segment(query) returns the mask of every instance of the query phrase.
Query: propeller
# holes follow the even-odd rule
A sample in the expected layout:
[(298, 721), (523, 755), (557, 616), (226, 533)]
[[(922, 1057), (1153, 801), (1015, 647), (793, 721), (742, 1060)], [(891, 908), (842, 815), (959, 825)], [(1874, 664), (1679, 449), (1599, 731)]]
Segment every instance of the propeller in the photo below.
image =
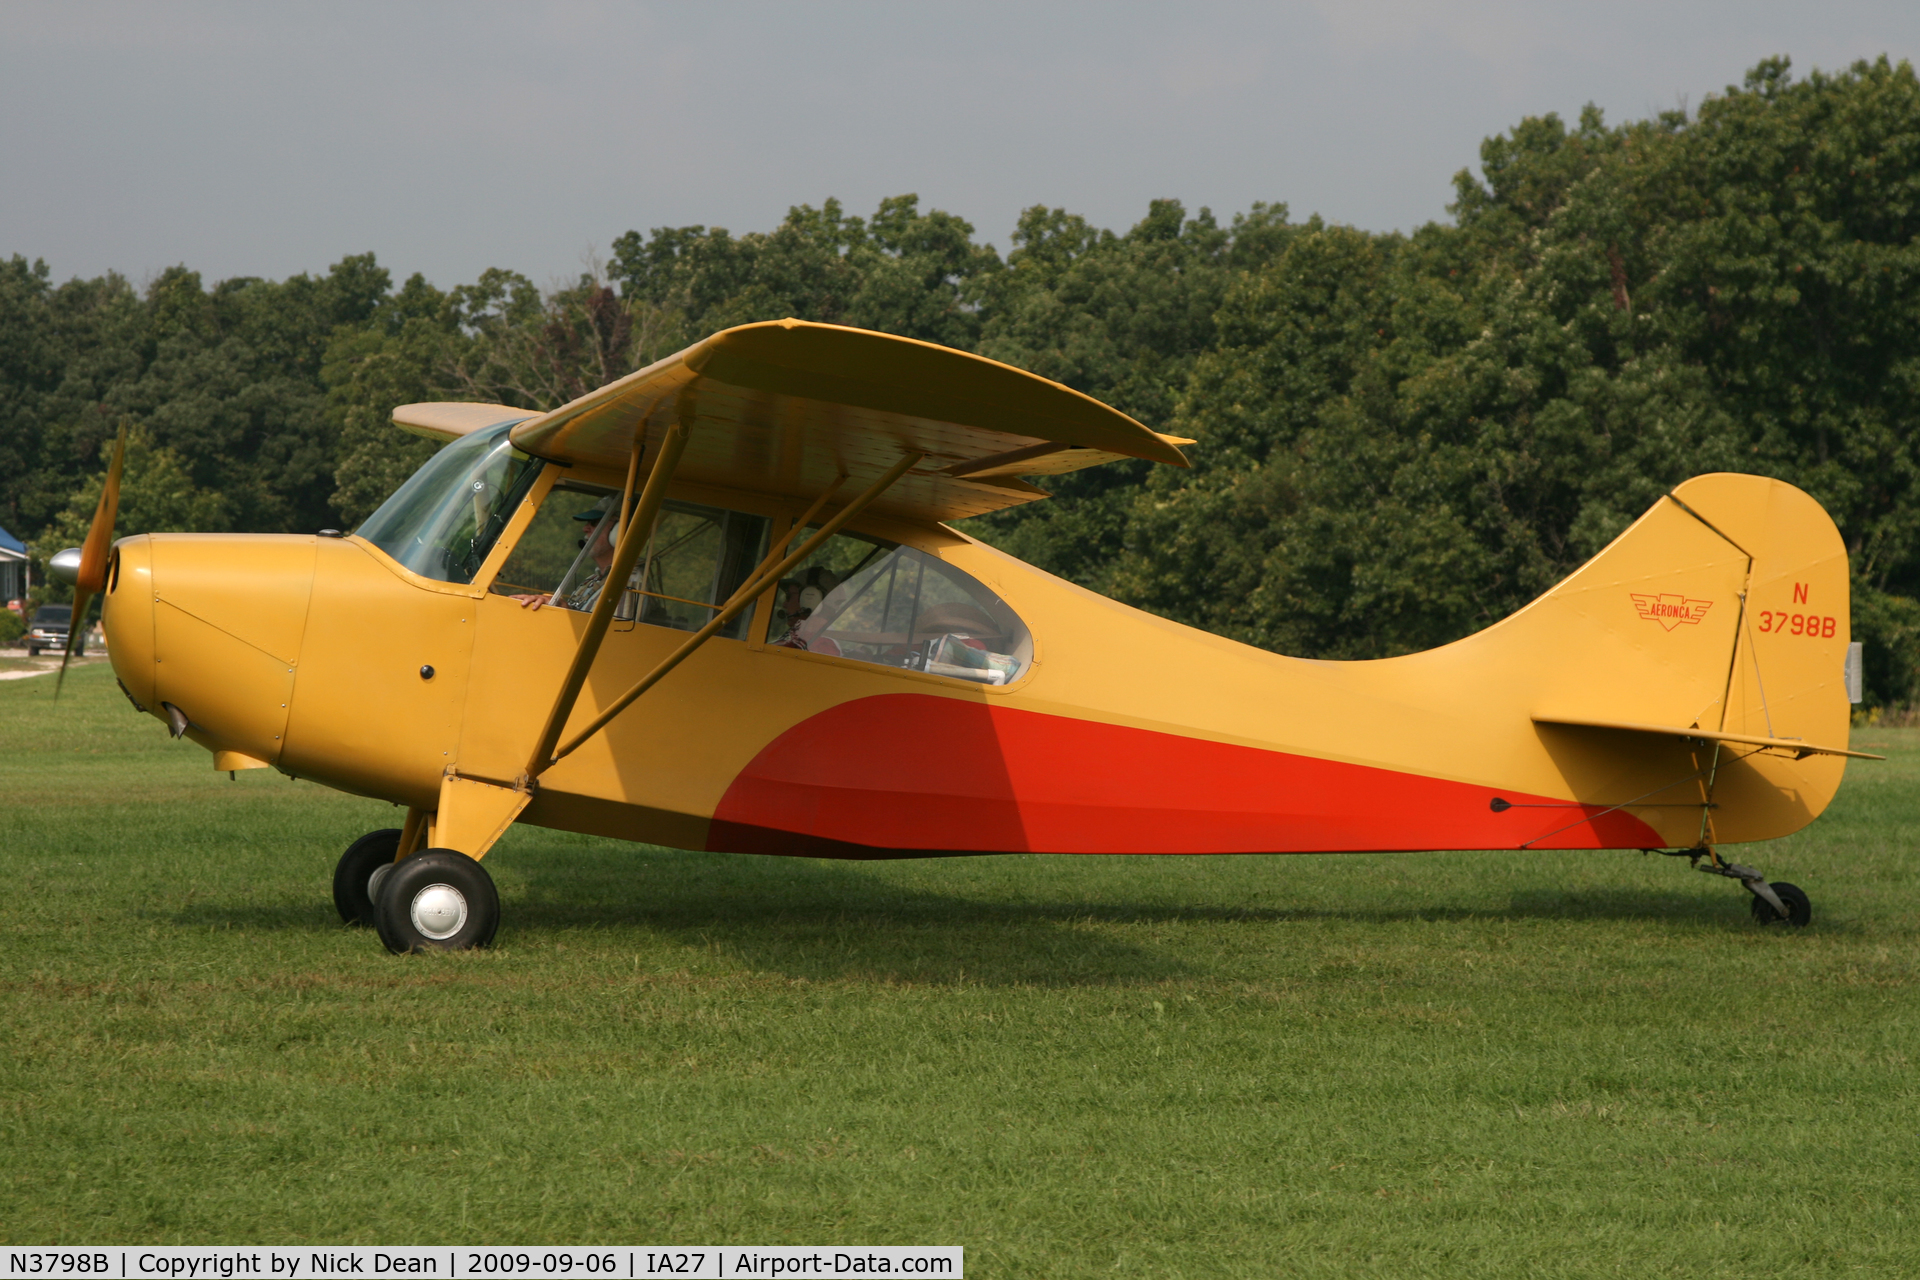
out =
[[(86, 610), (91, 598), (104, 590), (118, 505), (127, 434), (126, 424), (122, 422), (95, 514), (73, 569), (74, 594), (68, 638), (57, 677), (54, 696), (57, 701), (77, 637), (84, 637)], [(72, 552), (60, 552), (49, 565), (58, 573), (72, 564)]]

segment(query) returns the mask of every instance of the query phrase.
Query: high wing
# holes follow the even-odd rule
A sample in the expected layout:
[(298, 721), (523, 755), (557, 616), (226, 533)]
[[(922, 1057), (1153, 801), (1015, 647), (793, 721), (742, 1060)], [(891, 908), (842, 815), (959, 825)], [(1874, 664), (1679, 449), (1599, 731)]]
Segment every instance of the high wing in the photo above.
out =
[[(950, 520), (997, 510), (1046, 496), (1023, 477), (1064, 472), (1122, 458), (1138, 458), (1184, 467), (1183, 439), (1157, 434), (1128, 416), (1065, 386), (994, 361), (933, 344), (856, 329), (787, 319), (730, 328), (551, 412), (525, 418), (510, 433), (516, 446), (537, 457), (625, 471), (637, 441), (646, 441), (649, 460), (670, 424), (685, 420), (689, 430), (677, 480), (810, 500), (844, 482), (850, 493), (877, 479), (908, 452), (926, 455), (872, 504), (876, 514), (916, 520)], [(526, 412), (498, 407), (419, 405), (396, 412), (395, 421), (418, 432), (451, 436)]]

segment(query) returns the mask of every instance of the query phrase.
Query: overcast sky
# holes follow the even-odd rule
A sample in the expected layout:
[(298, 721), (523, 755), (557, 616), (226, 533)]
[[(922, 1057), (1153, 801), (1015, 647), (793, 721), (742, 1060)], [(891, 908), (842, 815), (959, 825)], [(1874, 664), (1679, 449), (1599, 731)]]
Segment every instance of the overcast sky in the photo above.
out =
[(1264, 199), (1374, 231), (1443, 219), (1453, 172), (1476, 163), (1479, 140), (1528, 116), (1598, 104), (1617, 122), (1718, 93), (1764, 55), (1788, 53), (1799, 75), (1886, 53), (1899, 60), (1920, 54), (1918, 0), (1582, 0), (1305, 0), (1259, 4), (612, 3), (118, 4), (0, 1), (0, 253), (47, 259), (57, 279), (117, 269), (139, 282), (177, 262), (215, 278), (319, 271), (346, 254), (373, 250), (398, 278), (417, 270), (446, 287), (500, 265), (552, 284), (626, 230), (701, 223), (742, 231), (770, 229), (791, 205), (837, 196), (854, 213), (902, 191), (963, 216), (1002, 251), (1020, 208), (1045, 202), (1122, 229), (1162, 195), (1226, 216)]

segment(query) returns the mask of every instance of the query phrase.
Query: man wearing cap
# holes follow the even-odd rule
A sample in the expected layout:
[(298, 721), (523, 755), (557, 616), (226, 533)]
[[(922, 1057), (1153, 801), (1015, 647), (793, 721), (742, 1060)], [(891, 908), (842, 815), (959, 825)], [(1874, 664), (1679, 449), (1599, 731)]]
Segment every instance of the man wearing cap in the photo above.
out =
[(510, 597), (528, 609), (536, 611), (550, 604), (555, 604), (578, 611), (591, 611), (599, 598), (614, 557), (614, 540), (617, 535), (618, 508), (583, 512), (573, 518), (585, 521), (596, 521), (586, 539), (586, 547), (597, 568), (564, 597), (542, 593), (517, 594)]

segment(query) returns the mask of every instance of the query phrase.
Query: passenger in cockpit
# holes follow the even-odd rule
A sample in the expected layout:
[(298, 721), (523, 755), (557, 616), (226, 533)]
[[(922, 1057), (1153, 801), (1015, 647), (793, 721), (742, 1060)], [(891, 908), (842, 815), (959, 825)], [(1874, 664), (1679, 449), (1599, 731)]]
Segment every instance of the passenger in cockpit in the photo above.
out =
[[(807, 649), (811, 646), (800, 634), (801, 626), (842, 582), (841, 576), (822, 566), (814, 566), (795, 576), (784, 580), (778, 585), (775, 609), (777, 617), (786, 623), (786, 634), (773, 642), (774, 647)], [(839, 656), (839, 646), (827, 639), (813, 651)]]

